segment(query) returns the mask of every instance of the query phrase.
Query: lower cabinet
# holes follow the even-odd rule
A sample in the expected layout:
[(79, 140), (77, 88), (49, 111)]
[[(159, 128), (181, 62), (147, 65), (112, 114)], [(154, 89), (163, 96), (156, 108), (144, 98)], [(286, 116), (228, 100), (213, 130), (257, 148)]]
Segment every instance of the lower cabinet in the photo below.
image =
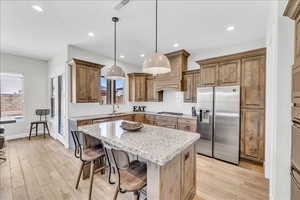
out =
[(265, 113), (263, 109), (242, 109), (241, 112), (241, 137), (240, 148), (241, 158), (242, 158), (254, 161), (261, 163), (264, 161), (264, 147), (265, 133), (264, 129), (265, 129), (264, 125)]
[(181, 130), (193, 132), (196, 132), (197, 122), (197, 120), (189, 119), (178, 119), (178, 126), (177, 128)]
[(135, 122), (140, 122), (144, 123), (144, 114), (135, 114), (134, 119)]
[(155, 115), (145, 114), (144, 119), (144, 123), (150, 125), (156, 125), (156, 116)]
[(196, 168), (195, 151), (195, 147), (196, 146), (192, 145), (183, 152), (181, 156), (182, 168), (182, 195), (181, 199), (190, 199), (190, 198), (195, 190), (196, 180), (196, 176), (195, 171), (196, 173), (195, 166)]
[(156, 116), (156, 125), (159, 126), (167, 128), (170, 128), (177, 129), (177, 118), (173, 117), (160, 116)]

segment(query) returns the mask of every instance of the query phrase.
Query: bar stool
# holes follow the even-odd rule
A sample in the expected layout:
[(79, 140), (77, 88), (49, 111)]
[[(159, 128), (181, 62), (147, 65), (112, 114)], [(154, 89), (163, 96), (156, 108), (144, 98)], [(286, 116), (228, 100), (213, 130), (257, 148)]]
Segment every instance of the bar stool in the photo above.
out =
[(4, 157), (5, 152), (4, 150), (6, 146), (4, 135), (4, 128), (0, 128), (0, 160), (6, 161), (7, 160), (5, 156)]
[[(81, 165), (77, 179), (75, 188), (78, 189), (79, 184), (83, 169), (85, 165), (91, 163), (91, 168), (89, 194), (89, 200), (91, 200), (92, 189), (94, 176), (95, 170), (95, 161), (100, 159), (104, 160), (105, 158), (105, 154), (103, 148), (95, 147), (87, 147), (86, 140), (86, 134), (82, 132), (78, 131), (71, 131), (72, 136), (75, 146), (75, 157), (80, 159), (82, 161)], [(97, 172), (102, 170), (106, 168), (106, 166), (104, 166), (97, 169)]]
[(30, 140), (33, 128), (34, 130), (35, 128), (36, 134), (37, 137), (38, 133), (38, 125), (41, 124), (43, 125), (44, 133), (44, 139), (45, 137), (45, 131), (46, 133), (45, 129), (47, 129), (47, 131), (50, 137), (50, 133), (47, 122), (47, 115), (51, 114), (49, 109), (38, 109), (35, 111), (37, 116), (39, 116), (39, 121), (35, 121), (31, 122), (29, 137), (29, 141)]
[(147, 168), (146, 164), (137, 160), (132, 161), (130, 162), (127, 152), (123, 151), (112, 145), (103, 141), (104, 148), (107, 155), (113, 163), (112, 163), (116, 169), (118, 178), (118, 181), (113, 199), (113, 200), (117, 200), (117, 197), (119, 192), (124, 193), (129, 192), (133, 192), (134, 194), (135, 199), (138, 200), (140, 195), (140, 191), (146, 186), (147, 182)]

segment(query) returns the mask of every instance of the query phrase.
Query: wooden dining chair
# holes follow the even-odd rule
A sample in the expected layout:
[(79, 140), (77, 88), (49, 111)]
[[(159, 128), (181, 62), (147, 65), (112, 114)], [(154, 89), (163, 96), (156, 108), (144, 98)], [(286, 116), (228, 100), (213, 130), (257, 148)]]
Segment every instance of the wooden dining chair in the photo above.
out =
[(132, 192), (134, 193), (134, 199), (138, 200), (140, 196), (140, 192), (147, 184), (147, 168), (146, 164), (137, 160), (130, 161), (128, 154), (124, 151), (117, 148), (112, 145), (105, 142), (103, 142), (104, 148), (110, 159), (113, 163), (110, 164), (115, 167), (117, 174), (117, 179), (118, 177), (116, 189), (114, 195), (113, 200), (116, 200), (119, 192), (121, 193)]
[[(78, 131), (71, 131), (72, 136), (75, 146), (75, 157), (80, 159), (82, 161), (77, 179), (75, 188), (78, 189), (79, 184), (83, 170), (85, 165), (90, 164), (91, 164), (90, 171), (90, 179), (89, 196), (89, 200), (91, 200), (92, 189), (93, 185), (94, 174), (96, 173), (95, 168), (95, 161), (100, 160), (104, 161), (105, 159), (105, 155), (104, 151), (102, 147), (101, 148), (93, 146), (87, 146), (86, 139), (86, 134), (82, 132)], [(98, 168), (97, 171), (105, 170), (106, 166), (105, 165)]]

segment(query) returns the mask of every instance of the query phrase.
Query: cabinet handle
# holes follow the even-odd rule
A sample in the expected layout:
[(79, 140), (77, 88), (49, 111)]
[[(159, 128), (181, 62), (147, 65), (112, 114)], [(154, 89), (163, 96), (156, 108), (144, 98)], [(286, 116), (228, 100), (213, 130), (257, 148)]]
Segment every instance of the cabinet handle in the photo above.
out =
[(184, 159), (185, 161), (189, 158), (190, 154), (190, 152), (189, 152), (185, 154)]
[(296, 173), (300, 175), (300, 170), (298, 170), (293, 164), (291, 167), (291, 171), (290, 172), (292, 181), (294, 182), (298, 189), (300, 189), (300, 184), (297, 180), (294, 174), (294, 171), (296, 171)]

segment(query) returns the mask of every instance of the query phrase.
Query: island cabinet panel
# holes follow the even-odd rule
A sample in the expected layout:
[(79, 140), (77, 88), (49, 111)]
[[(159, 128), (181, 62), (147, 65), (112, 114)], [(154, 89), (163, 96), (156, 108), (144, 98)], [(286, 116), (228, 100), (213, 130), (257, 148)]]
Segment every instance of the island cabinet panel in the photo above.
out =
[(153, 163), (149, 162), (147, 164), (147, 177), (152, 177), (151, 179), (147, 179), (147, 199), (152, 200), (191, 200), (194, 198), (196, 190), (196, 160), (195, 147), (196, 146), (192, 145), (189, 147), (167, 164), (163, 166), (159, 166)]
[(140, 102), (147, 101), (146, 96), (146, 77), (150, 74), (140, 73), (130, 73), (132, 74), (128, 74), (129, 84), (129, 101), (134, 102)]
[(294, 55), (295, 60), (295, 64), (300, 65), (300, 14), (296, 20), (295, 27), (295, 57)]
[(299, 106), (300, 106), (300, 62), (298, 66), (294, 66), (292, 72), (292, 93), (293, 101), (294, 105)]
[(239, 85), (240, 83), (240, 71), (241, 61), (239, 60), (231, 60), (233, 61), (228, 61), (220, 63), (218, 66), (218, 85), (222, 86)]
[(195, 100), (195, 83), (194, 74), (190, 73), (188, 74), (184, 74), (183, 77), (183, 81), (184, 97), (184, 102), (194, 102)]
[(89, 125), (93, 124), (93, 120), (80, 120), (77, 122), (77, 126), (80, 126)]
[(181, 156), (182, 168), (182, 199), (190, 199), (194, 196), (196, 187), (196, 157), (194, 145), (193, 145), (187, 149), (183, 152)]
[(72, 59), (69, 63), (69, 65), (71, 68), (71, 94), (72, 92), (71, 98), (72, 96), (71, 101), (74, 103), (88, 103), (99, 102), (100, 92), (99, 84), (100, 78), (100, 74), (102, 65), (76, 59)]
[(244, 108), (264, 108), (265, 102), (265, 56), (253, 56), (255, 57), (250, 57), (242, 59), (242, 72), (241, 93), (241, 106)]
[(177, 129), (177, 118), (173, 117), (160, 116), (156, 116), (156, 125), (159, 126), (167, 128), (170, 128)]
[(196, 132), (197, 122), (197, 120), (189, 119), (178, 119), (178, 129), (186, 131), (195, 132)]
[(209, 65), (205, 65), (201, 66), (201, 87), (212, 86), (213, 86), (217, 85), (218, 79), (217, 75), (218, 64), (207, 64)]
[(259, 162), (263, 162), (264, 158), (264, 127), (264, 110), (262, 109), (242, 109), (241, 114), (241, 157), (244, 158), (255, 161)]

